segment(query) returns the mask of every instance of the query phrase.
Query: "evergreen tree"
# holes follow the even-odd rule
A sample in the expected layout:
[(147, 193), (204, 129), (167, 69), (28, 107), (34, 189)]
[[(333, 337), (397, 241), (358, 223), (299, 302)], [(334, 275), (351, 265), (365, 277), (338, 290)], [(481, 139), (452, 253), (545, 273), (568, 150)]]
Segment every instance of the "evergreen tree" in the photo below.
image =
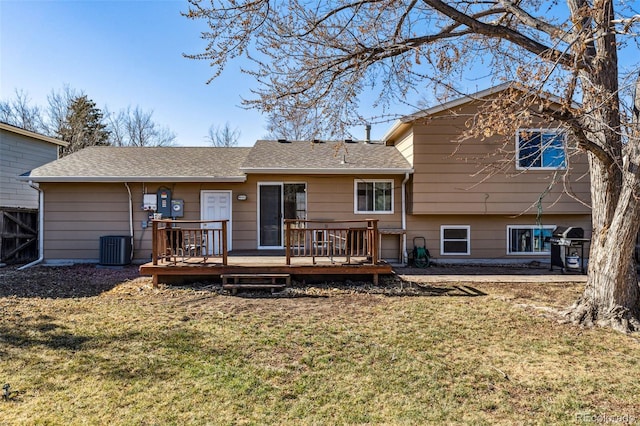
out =
[(85, 95), (74, 98), (68, 108), (65, 121), (61, 125), (57, 132), (57, 137), (69, 143), (67, 147), (61, 148), (61, 156), (64, 156), (89, 146), (109, 145), (109, 137), (110, 133), (107, 129), (107, 125), (103, 123), (103, 114), (93, 101), (89, 99)]

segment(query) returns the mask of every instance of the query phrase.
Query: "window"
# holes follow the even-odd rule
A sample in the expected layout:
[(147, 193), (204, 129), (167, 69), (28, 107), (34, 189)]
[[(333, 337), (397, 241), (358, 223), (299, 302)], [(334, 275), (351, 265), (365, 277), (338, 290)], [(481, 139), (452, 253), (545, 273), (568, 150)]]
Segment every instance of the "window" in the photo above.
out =
[(452, 225), (443, 225), (440, 229), (440, 249), (441, 255), (470, 255), (470, 226)]
[(555, 226), (521, 225), (514, 225), (512, 226), (507, 226), (507, 240), (508, 247), (507, 254), (550, 254), (550, 243), (545, 241), (546, 237), (551, 237)]
[(517, 169), (557, 169), (566, 167), (565, 154), (565, 134), (561, 132), (556, 132), (548, 130), (533, 130), (523, 129), (518, 131), (517, 138)]
[(384, 181), (355, 181), (355, 213), (393, 213), (393, 181), (386, 180)]

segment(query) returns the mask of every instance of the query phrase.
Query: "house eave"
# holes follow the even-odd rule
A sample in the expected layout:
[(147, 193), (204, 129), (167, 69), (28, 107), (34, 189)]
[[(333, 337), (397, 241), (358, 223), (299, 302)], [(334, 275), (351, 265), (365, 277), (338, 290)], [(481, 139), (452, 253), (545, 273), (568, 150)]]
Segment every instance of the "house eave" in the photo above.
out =
[(64, 141), (47, 136), (34, 132), (2, 122), (0, 122), (0, 129), (6, 130), (6, 131), (25, 136), (45, 142), (64, 147), (68, 146), (69, 143)]
[(316, 175), (321, 174), (344, 175), (359, 174), (377, 174), (382, 175), (395, 174), (402, 175), (406, 173), (414, 173), (412, 168), (403, 169), (395, 168), (330, 168), (305, 168), (301, 169), (293, 168), (242, 168), (243, 171), (248, 174), (312, 174)]

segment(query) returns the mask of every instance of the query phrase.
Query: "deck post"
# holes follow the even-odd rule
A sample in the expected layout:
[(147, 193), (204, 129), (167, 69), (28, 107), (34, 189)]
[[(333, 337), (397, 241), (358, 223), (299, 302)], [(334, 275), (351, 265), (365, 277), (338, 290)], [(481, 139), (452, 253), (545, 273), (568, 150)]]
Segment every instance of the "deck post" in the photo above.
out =
[(227, 220), (223, 220), (222, 223), (222, 257), (223, 265), (227, 265), (227, 235)]
[(152, 222), (152, 261), (154, 266), (158, 264), (158, 246), (157, 248), (158, 242), (158, 223), (155, 219)]
[(378, 243), (378, 238), (377, 219), (370, 219), (370, 226), (372, 234), (370, 237), (371, 239), (372, 254), (371, 252), (372, 260), (372, 264), (378, 264), (378, 254), (379, 250)]
[(285, 239), (286, 261), (286, 265), (290, 265), (291, 263), (291, 250), (290, 246), (291, 240), (291, 222), (287, 219), (285, 219)]

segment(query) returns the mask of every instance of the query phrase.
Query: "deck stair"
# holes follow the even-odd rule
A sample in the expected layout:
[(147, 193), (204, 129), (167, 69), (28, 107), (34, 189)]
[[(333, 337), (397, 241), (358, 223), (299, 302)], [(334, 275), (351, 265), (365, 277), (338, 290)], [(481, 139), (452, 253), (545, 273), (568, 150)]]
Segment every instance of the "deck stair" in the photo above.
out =
[(253, 273), (246, 273), (244, 274), (222, 274), (221, 276), (223, 289), (227, 289), (232, 291), (232, 294), (236, 294), (238, 289), (270, 289), (272, 293), (277, 289), (281, 290), (290, 285), (291, 281), (291, 277), (290, 274), (275, 274)]

